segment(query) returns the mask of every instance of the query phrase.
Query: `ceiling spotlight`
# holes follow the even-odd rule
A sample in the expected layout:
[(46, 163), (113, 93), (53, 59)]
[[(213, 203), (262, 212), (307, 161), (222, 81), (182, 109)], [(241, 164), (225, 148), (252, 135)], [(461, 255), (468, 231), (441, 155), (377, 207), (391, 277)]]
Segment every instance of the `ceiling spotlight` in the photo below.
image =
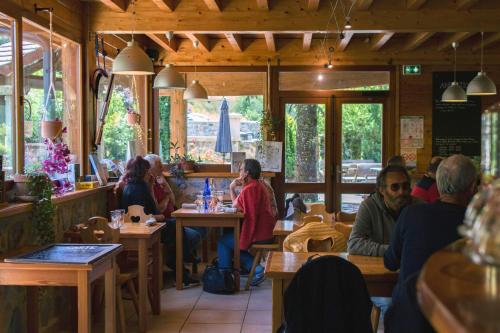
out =
[(318, 73), (317, 79), (318, 81), (322, 81), (324, 77), (323, 76), (321, 73), (319, 75)]
[(324, 66), (325, 68), (332, 69), (333, 67), (332, 57), (333, 55), (334, 49), (335, 48), (331, 47), (327, 50), (329, 51), (328, 56), (328, 61)]
[(324, 65), (325, 68), (332, 69), (333, 67), (333, 65), (330, 60), (328, 63)]
[(346, 17), (346, 20), (344, 28), (347, 30), (353, 29), (352, 28), (352, 26), (350, 22), (350, 17)]

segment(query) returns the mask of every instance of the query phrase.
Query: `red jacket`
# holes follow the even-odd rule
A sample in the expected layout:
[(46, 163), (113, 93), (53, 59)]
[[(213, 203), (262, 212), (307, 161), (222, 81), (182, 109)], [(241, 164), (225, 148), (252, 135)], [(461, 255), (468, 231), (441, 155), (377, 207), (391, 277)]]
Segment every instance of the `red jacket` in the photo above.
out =
[(276, 221), (271, 205), (271, 201), (267, 190), (265, 186), (257, 180), (252, 180), (244, 186), (236, 200), (238, 205), (242, 210), (244, 214), (243, 223), (241, 228), (240, 241), (240, 249), (244, 250), (248, 249), (250, 245), (258, 241), (268, 240), (273, 238), (273, 231)]

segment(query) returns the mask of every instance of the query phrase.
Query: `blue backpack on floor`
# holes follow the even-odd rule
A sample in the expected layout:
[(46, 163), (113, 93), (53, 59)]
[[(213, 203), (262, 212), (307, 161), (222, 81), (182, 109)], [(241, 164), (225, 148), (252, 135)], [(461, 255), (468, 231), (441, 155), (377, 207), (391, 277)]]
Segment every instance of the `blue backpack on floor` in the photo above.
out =
[(203, 290), (209, 293), (218, 294), (232, 294), (236, 292), (235, 275), (234, 271), (227, 270), (221, 271), (218, 267), (216, 260), (210, 265), (207, 266), (202, 276)]

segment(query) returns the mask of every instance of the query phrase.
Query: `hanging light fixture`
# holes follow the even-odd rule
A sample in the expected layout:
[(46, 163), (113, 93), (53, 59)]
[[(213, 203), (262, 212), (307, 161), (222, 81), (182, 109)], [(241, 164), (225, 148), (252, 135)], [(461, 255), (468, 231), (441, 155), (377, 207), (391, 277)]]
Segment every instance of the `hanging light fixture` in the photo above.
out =
[(136, 14), (135, 11), (135, 1), (132, 1), (133, 11), (133, 23), (132, 40), (128, 42), (126, 47), (118, 54), (113, 62), (112, 71), (114, 74), (123, 75), (150, 75), (154, 74), (153, 63), (149, 57), (140, 47), (137, 42), (134, 41), (135, 23)]
[[(186, 89), (185, 82), (183, 76), (178, 72), (174, 69), (173, 65), (167, 63), (164, 69), (161, 70), (155, 78), (153, 88), (158, 89)], [(166, 36), (170, 44), (173, 37), (173, 32), (171, 31), (166, 34)]]
[[(206, 90), (199, 82), (196, 78), (196, 59), (195, 61), (195, 78), (192, 82), (192, 83), (184, 92), (183, 99), (186, 100), (207, 100), (208, 98), (208, 94)], [(199, 43), (196, 39), (193, 43), (195, 49), (198, 49)]]
[(461, 88), (456, 79), (456, 50), (459, 43), (453, 42), (452, 46), (454, 50), (454, 78), (452, 84), (443, 92), (442, 97), (442, 102), (467, 102), (467, 96), (465, 92), (462, 87)]
[(348, 16), (345, 18), (346, 20), (344, 27), (347, 31), (348, 30), (352, 29), (352, 26), (350, 22), (350, 17)]
[(484, 46), (483, 44), (484, 32), (481, 32), (481, 50), (480, 71), (468, 85), (467, 88), (467, 95), (473, 96), (496, 95), (497, 91), (496, 87), (494, 83), (487, 75), (483, 70), (483, 50)]

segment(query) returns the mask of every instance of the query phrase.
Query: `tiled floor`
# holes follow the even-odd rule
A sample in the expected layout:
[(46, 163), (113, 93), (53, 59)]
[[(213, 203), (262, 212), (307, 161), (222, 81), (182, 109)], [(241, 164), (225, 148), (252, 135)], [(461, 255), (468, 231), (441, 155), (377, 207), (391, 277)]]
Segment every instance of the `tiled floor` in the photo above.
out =
[[(244, 291), (231, 295), (216, 295), (203, 292), (201, 286), (189, 288), (179, 291), (174, 288), (162, 289), (161, 302), (162, 313), (158, 316), (149, 316), (149, 333), (168, 333), (172, 332), (195, 333), (271, 333), (271, 309), (272, 305), (271, 292), (271, 280), (266, 280), (258, 287), (254, 287), (249, 291)], [(134, 310), (131, 304), (126, 304), (128, 317), (127, 331), (132, 332), (136, 331), (137, 321)]]

